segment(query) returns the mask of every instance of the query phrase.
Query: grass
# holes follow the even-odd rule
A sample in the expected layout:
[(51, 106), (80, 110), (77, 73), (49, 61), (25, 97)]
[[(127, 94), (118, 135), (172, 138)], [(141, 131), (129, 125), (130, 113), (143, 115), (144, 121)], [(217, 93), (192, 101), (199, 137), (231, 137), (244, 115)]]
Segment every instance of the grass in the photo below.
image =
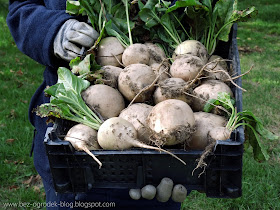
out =
[(28, 157), (31, 146), (33, 133), (33, 129), (28, 120), (28, 106), (32, 95), (42, 80), (43, 67), (30, 59), (26, 56), (19, 52), (11, 36), (5, 20), (7, 13), (7, 1), (1, 1), (0, 18), (1, 31), (0, 36), (0, 88), (1, 92), (0, 107), (0, 184), (0, 202), (15, 202), (24, 201), (33, 202), (44, 201), (44, 194), (43, 190), (40, 186), (24, 184), (30, 177), (37, 174), (34, 168), (32, 158)]
[[(41, 185), (33, 184), (26, 181), (32, 176), (37, 176), (33, 164), (33, 160), (29, 156), (32, 141), (33, 129), (28, 120), (27, 112), (30, 99), (42, 80), (43, 67), (26, 56), (19, 52), (10, 34), (5, 20), (7, 13), (7, 0), (0, 0), (0, 25), (1, 29), (0, 38), (0, 89), (1, 93), (0, 104), (0, 202), (44, 202), (44, 193)], [(242, 71), (245, 72), (254, 64), (253, 72), (243, 77), (243, 87), (248, 91), (243, 94), (244, 99), (243, 104), (245, 109), (251, 110), (263, 121), (267, 128), (279, 135), (280, 119), (279, 111), (280, 97), (280, 30), (279, 15), (280, 5), (279, 0), (255, 1), (244, 0), (239, 3), (241, 9), (254, 4), (259, 11), (258, 17), (248, 22), (239, 24), (238, 41)], [(220, 199), (208, 198), (203, 194), (193, 191), (182, 205), (182, 209), (280, 209), (280, 146), (279, 141), (266, 144), (272, 158), (268, 162), (260, 163), (253, 160), (251, 150), (245, 152), (243, 160), (243, 196), (236, 199)]]

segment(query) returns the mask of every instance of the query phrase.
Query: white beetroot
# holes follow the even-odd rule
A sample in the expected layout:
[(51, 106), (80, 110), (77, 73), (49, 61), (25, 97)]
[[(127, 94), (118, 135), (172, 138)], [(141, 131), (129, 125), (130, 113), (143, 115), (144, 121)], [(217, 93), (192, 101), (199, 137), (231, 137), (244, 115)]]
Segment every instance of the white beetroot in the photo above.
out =
[[(144, 64), (132, 64), (128, 66), (120, 73), (118, 80), (118, 86), (119, 90), (124, 96), (127, 100), (132, 101), (137, 94), (144, 88), (152, 84), (156, 78), (156, 76), (152, 69), (148, 66)], [(155, 88), (151, 87), (146, 91), (143, 92), (135, 98), (135, 102), (143, 102), (150, 99), (151, 96)]]
[(116, 37), (107, 37), (105, 38), (104, 38), (100, 41), (97, 53), (97, 57), (96, 59), (99, 65), (100, 64), (102, 66), (109, 65), (116, 66), (120, 66), (120, 62), (122, 61), (122, 55), (125, 49)]
[(204, 112), (194, 112), (195, 124), (196, 130), (192, 135), (191, 141), (189, 142), (188, 146), (192, 149), (199, 150), (203, 150), (209, 144), (209, 140), (208, 137), (210, 131), (217, 127), (224, 126), (226, 125), (227, 121), (225, 117), (210, 113)]
[(89, 86), (86, 90), (82, 92), (82, 97), (83, 99), (86, 103), (92, 110), (96, 110), (103, 118), (107, 118), (114, 117), (118, 116), (121, 111), (125, 108), (125, 104), (124, 99), (120, 92), (113, 88), (107, 85), (99, 84), (95, 85), (93, 85)]
[(64, 139), (65, 141), (69, 141), (76, 150), (85, 152), (89, 155), (99, 164), (99, 168), (101, 168), (102, 164), (95, 156), (95, 155), (90, 152), (90, 150), (100, 149), (100, 147), (98, 143), (97, 142), (97, 132), (93, 129), (92, 128), (82, 124), (78, 124), (69, 129)]
[(208, 55), (209, 57), (207, 50), (204, 45), (200, 42), (195, 40), (186, 40), (176, 47), (175, 52), (174, 50), (173, 58), (175, 59), (183, 55), (193, 55), (199, 57), (203, 62), (205, 65), (208, 60)]
[(153, 134), (151, 137), (156, 145), (174, 145), (190, 141), (191, 136), (195, 129), (195, 124), (194, 115), (192, 110), (188, 104), (180, 100), (174, 99), (167, 99), (155, 105), (150, 113), (148, 117), (148, 127), (152, 130)]
[(137, 63), (145, 64), (149, 65), (150, 56), (148, 47), (146, 45), (138, 43), (135, 43), (126, 48), (123, 53), (122, 57), (122, 61), (125, 67), (131, 64), (139, 64)]
[(204, 64), (202, 60), (198, 57), (193, 55), (185, 55), (181, 57), (180, 57), (174, 61), (170, 68), (170, 72), (171, 76), (177, 78), (181, 78), (187, 82), (188, 81), (192, 80), (196, 77), (203, 66)]
[(191, 104), (192, 100), (192, 98), (184, 93), (184, 89), (187, 84), (183, 79), (179, 78), (168, 78), (167, 80), (161, 81), (155, 91), (153, 96), (155, 104), (159, 104), (158, 103), (168, 99), (176, 99), (181, 100), (189, 104)]
[(137, 131), (137, 135), (139, 140), (143, 142), (149, 144), (150, 142), (150, 138), (149, 140), (150, 135), (150, 131), (148, 128), (147, 123), (147, 119), (149, 114), (153, 107), (147, 104), (143, 103), (135, 103), (123, 110), (122, 111), (119, 116), (120, 117), (128, 121), (133, 124), (134, 127)]
[(172, 156), (177, 159), (185, 165), (186, 163), (182, 160), (172, 153), (168, 151), (161, 148), (156, 147), (147, 145), (137, 140), (137, 132), (133, 125), (129, 122), (126, 120), (119, 117), (114, 117), (105, 121), (100, 127), (98, 131), (98, 135), (97, 139), (99, 144), (103, 149), (110, 150), (123, 150), (130, 149), (134, 147), (149, 149), (155, 150), (166, 153)]

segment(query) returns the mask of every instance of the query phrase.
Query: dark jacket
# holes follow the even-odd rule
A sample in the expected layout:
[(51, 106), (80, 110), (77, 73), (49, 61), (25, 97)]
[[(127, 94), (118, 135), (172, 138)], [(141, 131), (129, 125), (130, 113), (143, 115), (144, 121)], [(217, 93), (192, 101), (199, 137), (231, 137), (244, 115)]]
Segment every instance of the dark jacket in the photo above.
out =
[(7, 23), (11, 33), (19, 50), (34, 60), (43, 65), (46, 66), (44, 73), (44, 81), (32, 97), (29, 108), (29, 120), (36, 130), (36, 134), (33, 142), (34, 154), (34, 163), (35, 167), (44, 180), (50, 184), (52, 183), (48, 162), (43, 142), (45, 133), (47, 128), (46, 119), (43, 119), (35, 115), (36, 114), (31, 111), (40, 104), (49, 102), (49, 98), (44, 96), (44, 90), (47, 86), (51, 86), (57, 82), (57, 69), (61, 66), (68, 66), (68, 64), (62, 60), (55, 57), (53, 51), (53, 45), (54, 39), (58, 31), (65, 21), (71, 18), (77, 18), (72, 16), (71, 16), (65, 12), (66, 4), (66, 0), (31, 0), (19, 1), (9, 0), (9, 12), (7, 18)]

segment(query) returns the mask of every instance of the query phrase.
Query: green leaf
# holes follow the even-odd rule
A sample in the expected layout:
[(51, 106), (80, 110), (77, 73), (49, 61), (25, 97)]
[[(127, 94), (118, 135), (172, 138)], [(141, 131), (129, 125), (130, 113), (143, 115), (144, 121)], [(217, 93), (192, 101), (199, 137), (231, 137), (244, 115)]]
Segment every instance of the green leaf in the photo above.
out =
[(209, 99), (205, 105), (203, 109), (204, 112), (208, 112), (208, 113), (212, 111), (212, 110), (215, 106), (213, 105), (219, 105), (220, 104), (219, 100), (215, 99)]
[(169, 9), (165, 12), (168, 13), (169, 13), (173, 11), (178, 9), (179, 8), (185, 8), (191, 6), (200, 6), (202, 5), (199, 1), (195, 0), (179, 0), (175, 2), (175, 4), (168, 8)]
[(90, 85), (89, 81), (85, 80), (83, 80), (72, 74), (67, 68), (61, 67), (60, 67), (57, 72), (58, 74), (58, 82), (56, 83), (63, 83), (64, 86), (66, 90), (76, 92), (74, 93), (79, 94), (84, 90)]
[(73, 62), (73, 59), (70, 63), (71, 68), (72, 66), (71, 72), (72, 70), (72, 73), (81, 75), (89, 73), (91, 68), (91, 61), (93, 56), (94, 58), (94, 55), (90, 54), (86, 56), (82, 61), (77, 59), (76, 61), (76, 58)]
[[(254, 159), (257, 161), (269, 160), (269, 156), (266, 150), (266, 149), (260, 139), (257, 133), (253, 127), (249, 124), (245, 125), (245, 131), (247, 139), (252, 147), (253, 149)], [(247, 125), (247, 129), (246, 127)], [(249, 128), (251, 129), (248, 129)]]
[(66, 5), (66, 13), (73, 15), (86, 15), (86, 13), (83, 7), (81, 6), (79, 1), (75, 1), (67, 0)]

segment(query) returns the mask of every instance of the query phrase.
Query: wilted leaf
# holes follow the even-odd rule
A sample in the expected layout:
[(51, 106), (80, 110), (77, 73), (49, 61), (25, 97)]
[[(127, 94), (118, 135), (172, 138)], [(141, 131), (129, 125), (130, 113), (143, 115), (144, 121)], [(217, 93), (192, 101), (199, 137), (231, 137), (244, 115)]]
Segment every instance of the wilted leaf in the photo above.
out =
[(10, 144), (14, 143), (15, 139), (8, 139), (7, 138), (6, 143)]

